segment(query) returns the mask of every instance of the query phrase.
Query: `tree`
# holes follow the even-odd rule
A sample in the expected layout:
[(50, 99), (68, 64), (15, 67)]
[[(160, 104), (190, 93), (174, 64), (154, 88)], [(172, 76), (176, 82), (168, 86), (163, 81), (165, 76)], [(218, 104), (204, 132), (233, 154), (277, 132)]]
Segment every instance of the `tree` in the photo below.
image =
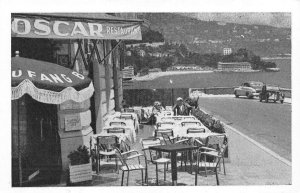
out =
[(189, 55), (188, 54), (188, 50), (185, 44), (180, 44), (179, 49), (180, 52), (185, 56)]

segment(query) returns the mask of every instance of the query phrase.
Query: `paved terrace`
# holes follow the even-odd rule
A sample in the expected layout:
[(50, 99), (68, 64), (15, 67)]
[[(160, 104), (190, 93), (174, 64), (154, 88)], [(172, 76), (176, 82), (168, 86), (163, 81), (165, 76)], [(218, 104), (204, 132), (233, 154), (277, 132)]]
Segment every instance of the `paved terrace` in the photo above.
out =
[[(229, 185), (287, 185), (291, 184), (291, 166), (268, 153), (264, 150), (251, 142), (237, 132), (229, 128), (227, 130), (229, 138), (229, 158), (225, 161), (226, 171), (226, 175), (223, 174), (222, 169), (219, 176), (220, 185), (224, 186)], [(112, 160), (111, 164), (103, 165), (102, 164), (100, 174), (93, 173), (93, 182), (80, 184), (78, 185), (99, 186), (120, 186), (121, 182), (121, 169), (118, 175), (114, 170), (114, 161)], [(187, 164), (187, 171), (184, 171), (184, 166), (180, 168), (180, 162), (178, 162), (178, 185), (187, 186), (194, 186), (195, 178), (195, 173), (192, 174), (188, 173), (189, 168)], [(141, 138), (146, 138), (152, 135), (154, 129), (152, 126), (144, 125), (141, 128), (137, 136), (137, 143), (133, 144), (132, 148), (141, 152), (142, 147), (140, 143), (139, 144)], [(215, 175), (209, 172), (206, 178), (202, 172), (198, 177), (198, 186), (212, 186), (216, 185)], [(171, 173), (170, 164), (167, 174), (167, 180), (163, 181), (163, 165), (159, 165), (159, 186), (171, 186)], [(129, 186), (141, 186), (141, 171), (130, 172)], [(155, 165), (151, 164), (148, 164), (149, 185), (155, 185)], [(125, 172), (124, 179), (124, 185), (126, 185), (127, 172)], [(59, 185), (65, 186), (67, 184), (64, 183)]]

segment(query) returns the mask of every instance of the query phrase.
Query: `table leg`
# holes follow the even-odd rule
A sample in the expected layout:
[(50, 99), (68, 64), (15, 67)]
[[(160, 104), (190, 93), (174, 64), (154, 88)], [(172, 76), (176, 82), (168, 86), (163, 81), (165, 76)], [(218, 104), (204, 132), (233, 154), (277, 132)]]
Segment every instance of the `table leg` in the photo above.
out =
[(192, 167), (193, 159), (192, 150), (191, 150), (187, 153), (189, 153), (190, 163), (190, 171), (192, 175)]
[(171, 152), (171, 163), (172, 179), (172, 185), (175, 186), (177, 185), (177, 159), (176, 161), (177, 155), (176, 157), (177, 153), (175, 152)]
[(95, 151), (96, 155), (96, 173), (99, 174), (99, 160), (100, 158), (98, 150), (98, 142), (95, 149), (96, 153)]

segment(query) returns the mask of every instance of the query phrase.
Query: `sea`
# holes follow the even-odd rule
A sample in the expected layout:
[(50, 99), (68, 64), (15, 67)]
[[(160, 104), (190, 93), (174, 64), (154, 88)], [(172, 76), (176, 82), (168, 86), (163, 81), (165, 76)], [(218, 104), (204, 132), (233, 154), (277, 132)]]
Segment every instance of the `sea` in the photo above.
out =
[(236, 87), (247, 81), (260, 81), (269, 84), (277, 85), (283, 88), (291, 89), (291, 59), (269, 59), (266, 61), (275, 62), (280, 71), (276, 72), (216, 72), (192, 74), (184, 74), (170, 75), (156, 78), (156, 79), (145, 81), (137, 81), (133, 82), (128, 86), (124, 85), (124, 98), (131, 106), (151, 106), (154, 101), (160, 101), (166, 105), (172, 105), (177, 96), (187, 97), (189, 88), (201, 88), (224, 87)]
[(216, 72), (196, 74), (190, 74), (170, 75), (157, 78), (153, 80), (145, 81), (138, 81), (134, 83), (131, 88), (138, 89), (154, 89), (177, 88), (199, 88), (222, 87), (235, 87), (240, 85), (244, 82), (249, 81), (258, 81), (263, 82), (267, 84), (272, 84), (277, 85), (283, 88), (291, 89), (291, 79), (292, 75), (291, 70), (291, 58), (284, 58), (280, 59), (269, 59), (265, 61), (275, 62), (280, 70), (279, 72)]

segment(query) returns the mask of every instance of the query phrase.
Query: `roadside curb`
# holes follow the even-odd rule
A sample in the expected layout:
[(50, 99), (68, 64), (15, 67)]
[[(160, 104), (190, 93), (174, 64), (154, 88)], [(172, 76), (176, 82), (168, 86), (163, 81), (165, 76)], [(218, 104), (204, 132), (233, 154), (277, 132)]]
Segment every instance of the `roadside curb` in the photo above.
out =
[[(226, 129), (229, 129), (234, 132), (240, 136), (244, 138), (255, 145), (259, 148), (261, 149), (273, 157), (282, 162), (291, 167), (292, 166), (292, 162), (282, 157), (278, 154), (266, 147), (261, 144), (253, 139), (244, 134), (233, 127), (227, 124), (220, 120), (220, 122), (224, 125)], [(202, 108), (199, 107), (201, 110), (202, 111), (207, 114), (211, 114), (209, 113), (208, 113)]]
[(230, 126), (226, 124), (225, 124), (221, 121), (226, 127), (227, 128), (231, 130), (242, 137), (246, 138), (247, 140), (255, 145), (264, 151), (280, 161), (291, 167), (292, 165), (292, 163), (288, 160), (282, 157), (278, 154), (268, 148), (264, 146), (258, 142), (252, 139), (239, 131), (231, 126)]

